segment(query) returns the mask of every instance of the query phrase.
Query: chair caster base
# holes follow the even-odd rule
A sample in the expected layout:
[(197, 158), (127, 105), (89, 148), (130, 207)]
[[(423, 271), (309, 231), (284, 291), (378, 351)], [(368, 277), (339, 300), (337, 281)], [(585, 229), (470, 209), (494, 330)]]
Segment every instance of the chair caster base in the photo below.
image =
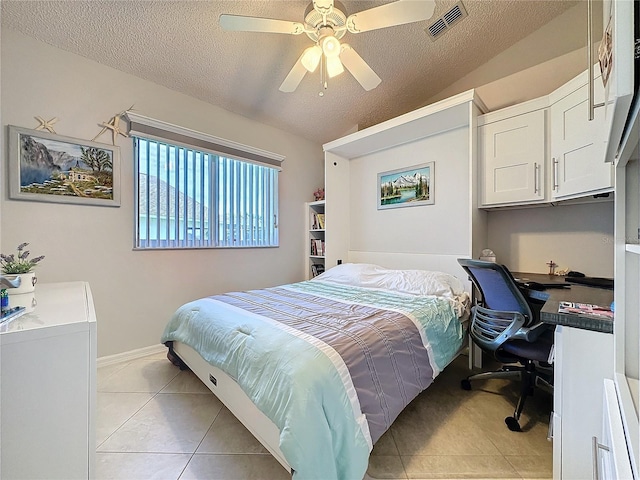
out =
[(461, 388), (461, 389), (469, 391), (471, 390), (471, 384), (469, 380), (467, 379), (463, 379), (460, 384)]
[(516, 432), (521, 432), (522, 431), (518, 421), (515, 417), (505, 417), (505, 422), (509, 430)]

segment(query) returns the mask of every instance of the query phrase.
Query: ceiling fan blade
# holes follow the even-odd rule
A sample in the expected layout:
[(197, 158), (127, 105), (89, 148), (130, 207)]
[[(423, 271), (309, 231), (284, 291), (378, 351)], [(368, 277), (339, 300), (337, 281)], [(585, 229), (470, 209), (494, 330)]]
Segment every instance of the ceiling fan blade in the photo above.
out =
[(347, 19), (347, 29), (352, 33), (357, 33), (409, 23), (426, 20), (432, 16), (435, 9), (435, 0), (399, 0), (397, 1), (350, 15)]
[(304, 77), (307, 71), (305, 67), (302, 63), (303, 53), (292, 68), (287, 76), (284, 80), (279, 88), (279, 90), (286, 93), (290, 93), (296, 90), (297, 87), (300, 83)]
[(247, 31), (256, 32), (279, 33), (298, 35), (304, 32), (304, 25), (297, 22), (256, 17), (222, 14), (219, 19), (220, 26), (225, 30), (230, 31)]
[(350, 45), (343, 43), (341, 51), (340, 58), (343, 64), (362, 86), (365, 90), (369, 91), (378, 86), (381, 82), (381, 80), (378, 76)]

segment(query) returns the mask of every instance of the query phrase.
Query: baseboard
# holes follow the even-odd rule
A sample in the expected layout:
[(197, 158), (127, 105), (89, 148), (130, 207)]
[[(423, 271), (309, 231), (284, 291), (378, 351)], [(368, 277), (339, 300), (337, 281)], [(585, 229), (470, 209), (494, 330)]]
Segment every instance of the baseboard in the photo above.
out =
[(97, 359), (97, 367), (101, 367), (132, 360), (155, 354), (162, 353), (167, 351), (167, 347), (161, 344), (159, 344), (150, 346), (117, 354), (101, 357)]

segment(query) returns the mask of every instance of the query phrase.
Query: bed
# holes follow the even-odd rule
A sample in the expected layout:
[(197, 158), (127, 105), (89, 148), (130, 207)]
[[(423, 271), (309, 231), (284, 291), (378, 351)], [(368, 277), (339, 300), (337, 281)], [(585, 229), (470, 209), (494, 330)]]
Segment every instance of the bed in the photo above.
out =
[(189, 302), (178, 309), (168, 322), (161, 341), (169, 347), (169, 358), (175, 363), (189, 367), (297, 480), (318, 479), (360, 479), (364, 477), (373, 445), (390, 426), (399, 414), (459, 353), (463, 345), (464, 323), (468, 316), (469, 298), (457, 277), (445, 273), (416, 270), (392, 270), (369, 264), (342, 264), (308, 281), (259, 290), (222, 294)]

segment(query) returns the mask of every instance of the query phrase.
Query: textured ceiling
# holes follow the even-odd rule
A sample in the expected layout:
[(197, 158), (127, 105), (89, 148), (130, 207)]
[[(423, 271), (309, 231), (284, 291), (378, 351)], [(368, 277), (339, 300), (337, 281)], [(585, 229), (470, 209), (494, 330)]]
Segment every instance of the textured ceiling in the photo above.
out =
[[(348, 34), (344, 38), (377, 73), (383, 83), (367, 93), (348, 72), (330, 80), (327, 92), (320, 98), (320, 73), (307, 74), (295, 93), (281, 93), (278, 88), (301, 53), (311, 42), (306, 35), (295, 36), (276, 34), (222, 31), (218, 23), (219, 14), (226, 13), (301, 21), (309, 1), (178, 1), (133, 0), (127, 1), (76, 0), (58, 1), (20, 1), (2, 0), (2, 28), (11, 28), (47, 43), (240, 114), (298, 134), (321, 143), (332, 140), (355, 128), (364, 128), (415, 109), (452, 83), (578, 3), (566, 0), (463, 0), (468, 16), (434, 43), (424, 31), (430, 20), (358, 34)], [(386, 1), (343, 1), (347, 15), (390, 2)], [(457, 1), (437, 0), (434, 20), (450, 9)], [(559, 45), (557, 55), (567, 53), (567, 45)]]

